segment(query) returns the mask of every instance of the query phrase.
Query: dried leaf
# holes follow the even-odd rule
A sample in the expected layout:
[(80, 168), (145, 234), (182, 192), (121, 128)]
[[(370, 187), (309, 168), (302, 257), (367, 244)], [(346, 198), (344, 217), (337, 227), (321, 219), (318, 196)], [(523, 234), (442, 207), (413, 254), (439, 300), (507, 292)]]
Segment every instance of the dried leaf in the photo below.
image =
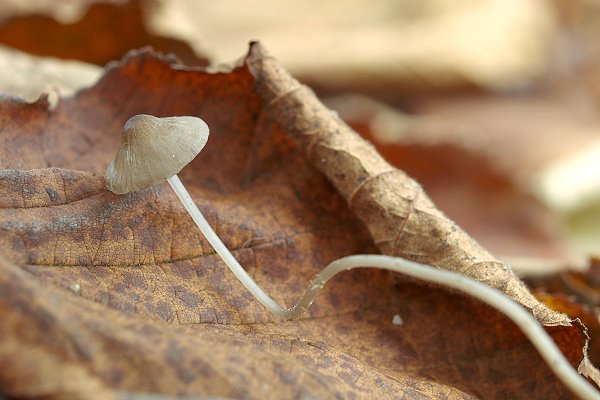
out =
[(310, 91), (292, 78), (276, 63), (269, 58), (259, 55), (255, 61), (251, 52), (248, 63), (257, 81), (259, 92), (263, 98), (273, 99), (270, 106), (275, 118), (293, 130), (288, 132), (306, 152), (307, 158), (325, 174), (346, 200), (350, 207), (369, 229), (375, 243), (384, 254), (395, 255), (466, 274), (503, 291), (528, 308), (545, 324), (569, 324), (568, 320), (563, 316), (550, 312), (538, 303), (511, 271), (486, 251), (436, 208), (420, 186), (403, 172), (391, 166), (380, 156), (371, 144), (365, 141), (340, 120), (338, 116), (324, 107)]
[[(254, 44), (243, 65), (213, 75), (146, 51), (134, 53), (110, 67), (96, 85), (62, 101), (50, 112), (44, 97), (32, 105), (12, 98), (1, 101), (0, 248), (11, 263), (0, 264), (0, 312), (2, 317), (0, 351), (2, 362), (16, 367), (0, 371), (0, 384), (9, 396), (88, 397), (101, 389), (114, 396), (116, 391), (214, 395), (251, 398), (320, 397), (367, 398), (494, 397), (565, 398), (569, 395), (522, 334), (502, 315), (471, 299), (373, 270), (351, 271), (334, 280), (301, 320), (277, 324), (224, 267), (165, 184), (119, 197), (105, 190), (101, 175), (116, 150), (122, 125), (132, 114), (198, 115), (211, 126), (211, 136), (204, 152), (179, 175), (211, 224), (254, 278), (281, 303), (291, 304), (299, 297), (310, 277), (332, 260), (347, 254), (377, 252), (374, 242), (384, 251), (464, 272), (501, 288), (531, 309), (547, 328), (574, 366), (581, 362), (585, 337), (564, 315), (549, 311), (532, 297), (519, 280), (436, 209), (416, 183), (384, 162), (377, 152), (318, 102), (311, 92), (294, 81), (259, 44)], [(67, 371), (78, 380), (70, 383), (56, 377), (56, 370)]]
[(597, 108), (591, 100), (588, 93), (582, 92), (579, 84), (568, 89), (523, 96), (475, 96), (442, 100), (423, 101), (416, 107), (419, 123), (404, 125), (405, 131), (395, 133), (399, 140), (451, 145), (466, 148), (484, 156), (494, 168), (507, 175), (526, 190), (533, 193), (560, 216), (578, 211), (579, 215), (573, 213), (569, 228), (571, 239), (579, 248), (582, 254), (594, 254), (598, 253), (597, 234), (597, 213), (594, 209), (600, 195), (600, 175), (598, 165), (600, 142), (597, 135), (600, 118)]
[(596, 307), (600, 306), (600, 259), (591, 259), (588, 268), (580, 271), (576, 270), (567, 270), (556, 273), (533, 276), (527, 277), (526, 281), (528, 285), (538, 289), (543, 289), (553, 293), (561, 293), (567, 295), (574, 296), (578, 301), (591, 307)]
[(245, 327), (223, 324), (203, 324), (199, 330), (189, 326), (181, 329), (112, 310), (99, 303), (82, 299), (53, 287), (44, 287), (24, 271), (2, 261), (0, 265), (0, 288), (3, 323), (0, 327), (4, 339), (0, 345), (0, 360), (12, 367), (2, 369), (0, 380), (5, 394), (21, 397), (46, 395), (50, 398), (119, 398), (116, 388), (149, 392), (178, 394), (185, 393), (207, 394), (237, 398), (277, 398), (328, 397), (332, 395), (345, 398), (356, 396), (366, 398), (374, 389), (378, 396), (391, 398), (404, 393), (412, 398), (426, 398), (443, 393), (454, 393), (456, 398), (471, 398), (454, 389), (439, 385), (431, 390), (430, 385), (411, 378), (395, 379), (334, 348), (307, 338), (256, 332), (249, 325)]
[(486, 150), (470, 145), (478, 138), (461, 140), (450, 136), (442, 137), (443, 130), (446, 125), (430, 123), (427, 116), (423, 117), (408, 115), (384, 104), (362, 96), (341, 96), (325, 100), (326, 104), (339, 112), (341, 117), (366, 139), (372, 141), (381, 155), (390, 163), (406, 172), (421, 184), (437, 206), (494, 254), (502, 258), (511, 260), (511, 266), (519, 271), (536, 260), (543, 260), (540, 264), (557, 264), (564, 265), (577, 259), (573, 253), (565, 244), (564, 236), (560, 234), (562, 227), (556, 217), (506, 171), (499, 168)]
[(99, 2), (91, 4), (80, 20), (63, 24), (48, 16), (39, 14), (16, 16), (4, 20), (0, 25), (0, 43), (36, 55), (78, 60), (103, 65), (110, 61), (118, 59), (131, 49), (149, 45), (159, 50), (174, 53), (189, 65), (207, 65), (207, 59), (197, 55), (186, 42), (179, 40), (154, 34), (148, 31), (143, 8), (150, 3), (142, 0), (132, 0), (119, 4)]
[(537, 298), (552, 309), (566, 314), (573, 318), (577, 318), (583, 322), (587, 328), (590, 338), (588, 352), (591, 361), (596, 365), (600, 360), (600, 307), (591, 307), (587, 304), (576, 301), (573, 297), (554, 291), (550, 294), (544, 290), (537, 289), (533, 291)]

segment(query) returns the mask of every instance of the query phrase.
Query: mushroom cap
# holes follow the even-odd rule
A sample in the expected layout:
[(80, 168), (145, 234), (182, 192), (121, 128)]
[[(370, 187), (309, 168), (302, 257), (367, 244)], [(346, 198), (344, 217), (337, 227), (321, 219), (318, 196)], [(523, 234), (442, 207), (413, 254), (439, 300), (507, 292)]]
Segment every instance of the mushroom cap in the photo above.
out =
[(188, 116), (158, 118), (150, 115), (141, 114), (131, 117), (126, 123), (122, 131), (122, 137), (120, 146), (114, 159), (109, 165), (105, 174), (107, 188), (114, 193), (123, 194), (155, 185), (177, 174), (186, 165), (196, 157), (208, 140), (209, 129), (206, 123), (200, 118)]

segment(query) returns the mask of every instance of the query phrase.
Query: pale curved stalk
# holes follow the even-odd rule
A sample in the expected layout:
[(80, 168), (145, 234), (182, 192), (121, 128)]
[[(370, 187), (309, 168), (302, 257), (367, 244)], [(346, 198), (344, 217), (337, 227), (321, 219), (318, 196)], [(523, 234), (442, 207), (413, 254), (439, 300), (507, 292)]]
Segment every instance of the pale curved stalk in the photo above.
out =
[(211, 245), (233, 273), (248, 290), (254, 295), (256, 299), (274, 314), (280, 315), (286, 310), (278, 304), (265, 292), (260, 287), (247, 273), (223, 243), (218, 236), (210, 226), (200, 211), (179, 179), (176, 174), (167, 180), (170, 185), (200, 230), (204, 235)]
[(340, 272), (357, 268), (378, 268), (396, 272), (426, 281), (459, 290), (486, 303), (501, 312), (512, 320), (525, 334), (557, 377), (575, 394), (580, 398), (585, 400), (600, 399), (600, 393), (572, 367), (553, 341), (536, 319), (520, 305), (501, 292), (464, 275), (395, 257), (380, 255), (354, 255), (341, 258), (332, 262), (314, 278), (301, 300), (294, 307), (285, 310), (285, 317), (294, 318), (301, 314), (312, 302), (315, 296), (328, 280)]
[(401, 258), (382, 255), (356, 255), (344, 257), (332, 262), (313, 278), (302, 298), (291, 308), (282, 307), (263, 291), (241, 266), (214, 232), (193, 201), (176, 175), (167, 180), (207, 239), (235, 275), (262, 304), (275, 314), (286, 320), (298, 317), (308, 308), (327, 281), (340, 272), (357, 268), (378, 268), (400, 273), (429, 282), (459, 290), (484, 302), (506, 315), (520, 328), (536, 348), (544, 360), (562, 382), (575, 394), (583, 400), (600, 399), (600, 393), (573, 368), (537, 320), (520, 305), (499, 291), (461, 274), (406, 260)]

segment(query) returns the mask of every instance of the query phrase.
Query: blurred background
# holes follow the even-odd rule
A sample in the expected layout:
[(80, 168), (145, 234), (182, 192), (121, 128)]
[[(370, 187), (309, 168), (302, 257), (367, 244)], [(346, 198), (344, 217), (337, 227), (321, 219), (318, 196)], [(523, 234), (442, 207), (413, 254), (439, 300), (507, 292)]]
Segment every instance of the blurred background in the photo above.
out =
[(549, 290), (560, 293), (547, 301), (574, 308), (597, 326), (600, 297), (600, 117), (600, 1), (596, 0), (315, 0), (245, 2), (241, 0), (204, 1), (186, 0), (109, 1), (83, 0), (0, 0), (0, 91), (34, 100), (47, 91), (55, 100), (93, 84), (102, 75), (103, 67), (134, 49), (149, 45), (164, 53), (174, 53), (185, 65), (218, 69), (219, 64), (235, 62), (246, 54), (249, 40), (260, 40), (293, 75), (309, 86), (356, 131), (375, 144), (385, 158), (420, 182), (437, 205), (492, 252), (509, 263), (543, 295)]

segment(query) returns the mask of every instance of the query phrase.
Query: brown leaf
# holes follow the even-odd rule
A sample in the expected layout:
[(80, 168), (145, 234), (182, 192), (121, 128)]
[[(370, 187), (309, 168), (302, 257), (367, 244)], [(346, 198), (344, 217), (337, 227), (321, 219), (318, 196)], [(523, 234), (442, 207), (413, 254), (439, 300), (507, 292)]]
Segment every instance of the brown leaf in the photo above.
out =
[(369, 229), (375, 243), (384, 254), (399, 256), (469, 275), (508, 294), (533, 312), (539, 320), (546, 324), (569, 324), (565, 316), (550, 312), (535, 300), (522, 283), (509, 269), (491, 255), (436, 208), (417, 182), (389, 164), (378, 154), (374, 147), (349, 128), (337, 115), (323, 106), (309, 89), (300, 85), (270, 58), (258, 55), (254, 61), (252, 52), (248, 59), (248, 64), (257, 80), (259, 93), (265, 98), (273, 99), (270, 105), (275, 118), (289, 128), (288, 134), (296, 140), (305, 151), (307, 158), (325, 174), (346, 200), (350, 207)]
[(567, 270), (554, 273), (528, 277), (526, 281), (528, 285), (532, 286), (537, 289), (543, 289), (553, 293), (560, 293), (573, 296), (580, 302), (591, 307), (596, 307), (600, 306), (600, 259), (592, 258), (587, 269), (581, 271), (573, 270)]
[(12, 17), (5, 20), (0, 24), (0, 43), (4, 44), (35, 55), (50, 56), (67, 59), (73, 59), (103, 65), (112, 60), (118, 59), (131, 49), (149, 45), (161, 51), (174, 53), (189, 65), (207, 65), (207, 59), (196, 55), (193, 49), (183, 41), (154, 34), (148, 31), (143, 8), (150, 2), (141, 0), (130, 0), (122, 4), (104, 3), (100, 2), (91, 4), (81, 19), (75, 22), (63, 24), (50, 17), (39, 14)]
[[(251, 398), (322, 397), (365, 398), (496, 397), (565, 398), (569, 395), (522, 334), (502, 315), (471, 299), (375, 270), (349, 271), (333, 281), (301, 320), (278, 324), (227, 271), (165, 184), (120, 197), (104, 190), (101, 174), (116, 150), (122, 125), (132, 114), (197, 115), (206, 120), (212, 131), (206, 150), (180, 174), (195, 201), (244, 267), (280, 302), (291, 305), (300, 295), (309, 279), (327, 263), (346, 254), (377, 252), (373, 239), (381, 250), (470, 274), (507, 292), (531, 309), (547, 328), (574, 366), (581, 362), (584, 336), (565, 316), (547, 310), (530, 295), (520, 281), (437, 210), (416, 183), (384, 162), (369, 146), (286, 73), (258, 44), (254, 44), (244, 64), (224, 73), (209, 74), (146, 51), (136, 52), (110, 67), (95, 86), (64, 99), (50, 112), (44, 98), (32, 104), (10, 98), (1, 101), (0, 194), (0, 249), (20, 269), (7, 262), (0, 264), (0, 312), (2, 317), (0, 358), (15, 369), (0, 371), (0, 385), (10, 396), (92, 397), (102, 389), (112, 396), (118, 391), (214, 395)], [(56, 378), (57, 365), (79, 379), (72, 383)]]
[(459, 398), (470, 398), (459, 391), (440, 385), (432, 391), (426, 381), (419, 383), (417, 379), (395, 379), (369, 367), (364, 363), (325, 344), (306, 338), (256, 332), (251, 325), (203, 324), (199, 330), (188, 327), (181, 329), (112, 310), (98, 303), (79, 298), (54, 287), (43, 287), (24, 271), (2, 261), (0, 267), (1, 306), (3, 323), (0, 327), (4, 339), (0, 345), (0, 360), (12, 368), (3, 368), (0, 377), (4, 393), (18, 397), (47, 395), (51, 398), (117, 398), (116, 388), (123, 390), (177, 394), (186, 393), (207, 394), (237, 398), (291, 398), (336, 396), (346, 398), (354, 396), (365, 398), (374, 388), (378, 396), (391, 398), (403, 393), (412, 398), (427, 398), (436, 393), (453, 392)]
[(566, 270), (556, 273), (527, 277), (526, 282), (533, 290), (535, 296), (551, 308), (564, 313), (573, 318), (578, 318), (587, 326), (590, 339), (588, 353), (592, 362), (596, 365), (600, 362), (600, 259), (591, 259), (588, 268), (582, 271)]
[(469, 125), (470, 119), (476, 119), (477, 108), (473, 108), (473, 113), (468, 114), (466, 109), (457, 112), (464, 117), (462, 122), (447, 123), (432, 120), (430, 116), (415, 116), (362, 96), (339, 96), (325, 100), (327, 105), (339, 112), (341, 117), (366, 139), (371, 141), (386, 160), (404, 171), (420, 183), (438, 207), (471, 235), (497, 256), (510, 259), (513, 268), (524, 268), (531, 259), (543, 259), (546, 264), (554, 263), (563, 265), (578, 260), (573, 251), (566, 245), (560, 221), (517, 180), (514, 173), (510, 173), (498, 165), (498, 159), (507, 159), (506, 154), (511, 154), (510, 160), (517, 163), (513, 157), (514, 151), (491, 155), (489, 150), (498, 147), (497, 143), (486, 146), (473, 144), (494, 138), (477, 131), (477, 124)]
[(576, 301), (574, 298), (563, 293), (554, 291), (550, 294), (544, 290), (537, 289), (533, 291), (537, 298), (552, 309), (566, 314), (573, 318), (577, 318), (583, 322), (588, 329), (588, 334), (590, 338), (588, 353), (591, 361), (596, 365), (600, 360), (600, 307), (591, 307), (587, 304)]

